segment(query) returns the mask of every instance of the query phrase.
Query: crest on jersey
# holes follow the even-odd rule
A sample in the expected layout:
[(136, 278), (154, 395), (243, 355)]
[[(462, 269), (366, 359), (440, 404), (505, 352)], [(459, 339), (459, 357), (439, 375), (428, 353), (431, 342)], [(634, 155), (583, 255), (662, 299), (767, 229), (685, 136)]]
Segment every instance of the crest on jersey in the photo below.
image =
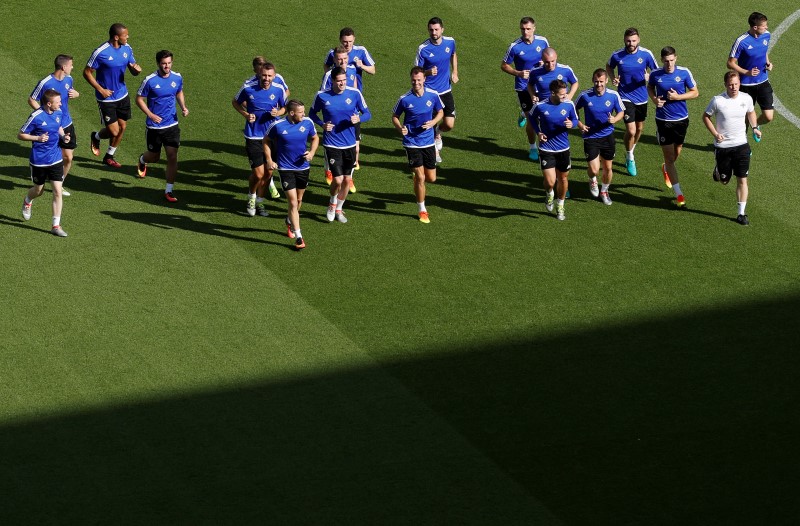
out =
[(432, 105), (432, 103), (429, 99), (426, 103), (427, 108), (428, 107), (431, 107)]
[(676, 76), (675, 79), (676, 82), (680, 82), (681, 81), (681, 77), (680, 76)]
[(177, 86), (176, 82), (172, 81), (174, 82), (171, 82), (171, 87), (174, 88)]
[(559, 74), (557, 77), (558, 80), (563, 80), (563, 75)]
[(269, 98), (271, 99), (269, 100), (273, 100), (275, 99), (275, 95), (273, 94), (271, 94)]
[(352, 100), (349, 98), (348, 97), (345, 101), (348, 105), (352, 103)]
[(65, 89), (69, 90), (70, 89), (70, 85), (69, 84), (65, 84)]
[(537, 46), (536, 49), (537, 52), (541, 52), (542, 49), (541, 46)]
[(448, 47), (445, 48), (446, 53), (449, 53), (450, 52), (450, 48)]
[(128, 58), (128, 54), (127, 53), (123, 53), (123, 57), (127, 59)]
[(769, 40), (765, 39), (762, 41), (763, 45), (767, 46), (768, 45), (768, 41)]
[(641, 64), (643, 63), (643, 59), (640, 57), (639, 59), (638, 57), (637, 63)]
[(302, 126), (299, 128), (300, 132), (305, 132), (306, 130), (307, 129), (303, 126)]
[(563, 108), (560, 112), (561, 115), (563, 116), (567, 114), (567, 111), (564, 109)]
[(611, 102), (610, 101), (606, 101), (605, 103), (606, 107), (610, 107), (611, 106)]

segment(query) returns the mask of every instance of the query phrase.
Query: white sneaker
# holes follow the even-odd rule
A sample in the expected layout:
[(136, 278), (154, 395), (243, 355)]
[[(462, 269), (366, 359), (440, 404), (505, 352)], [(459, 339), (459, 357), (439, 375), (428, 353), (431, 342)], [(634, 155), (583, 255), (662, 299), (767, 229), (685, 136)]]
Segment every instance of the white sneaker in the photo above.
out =
[(564, 205), (557, 205), (556, 210), (557, 208), (557, 219), (561, 221), (565, 220), (565, 216)]
[(58, 237), (66, 237), (69, 235), (61, 228), (62, 227), (58, 225), (53, 227), (52, 226), (51, 233), (54, 235)]
[(25, 221), (30, 220), (31, 216), (32, 201), (31, 203), (27, 203), (23, 197), (22, 214), (22, 215)]
[(436, 152), (436, 157), (435, 161), (437, 164), (442, 163), (442, 158), (440, 154), (440, 150), (437, 149)]
[(335, 218), (336, 213), (335, 206), (337, 206), (333, 204), (329, 204), (326, 216), (329, 222), (333, 222)]
[(337, 210), (335, 213), (335, 219), (341, 223), (346, 223), (349, 221), (342, 210)]
[(256, 213), (256, 201), (255, 197), (251, 197), (253, 198), (248, 198), (248, 200), (246, 210), (249, 216), (254, 217)]
[(599, 189), (596, 179), (592, 180), (593, 179), (590, 179), (589, 184), (590, 192), (593, 197), (598, 197), (600, 192)]
[(554, 196), (552, 195), (546, 195), (546, 200), (545, 204), (547, 212), (552, 212), (554, 205)]
[(609, 196), (607, 192), (600, 192), (601, 201), (606, 205), (612, 205), (612, 201)]
[(64, 188), (62, 186), (62, 196), (67, 197), (71, 195), (71, 193)]
[(435, 138), (435, 147), (437, 151), (437, 152), (443, 149), (443, 142), (441, 138), (441, 136), (437, 137), (439, 138)]

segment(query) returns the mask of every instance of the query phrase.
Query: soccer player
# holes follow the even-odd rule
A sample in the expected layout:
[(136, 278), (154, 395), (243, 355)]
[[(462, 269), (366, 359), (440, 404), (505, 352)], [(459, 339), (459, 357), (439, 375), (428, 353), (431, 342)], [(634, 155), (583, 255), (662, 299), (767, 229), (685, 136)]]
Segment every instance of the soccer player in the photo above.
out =
[(184, 117), (188, 116), (189, 112), (185, 102), (182, 75), (172, 70), (173, 54), (167, 50), (162, 50), (156, 53), (157, 71), (147, 76), (142, 83), (137, 93), (136, 104), (146, 115), (146, 150), (138, 159), (137, 172), (139, 177), (144, 179), (147, 169), (147, 164), (159, 161), (162, 145), (167, 157), (165, 199), (169, 202), (176, 202), (177, 198), (172, 194), (177, 171), (178, 151), (180, 144), (180, 130), (177, 117), (176, 100)]
[(557, 220), (565, 220), (564, 203), (568, 189), (568, 177), (571, 166), (570, 148), (568, 130), (574, 127), (584, 128), (578, 118), (574, 103), (568, 99), (566, 82), (559, 79), (553, 79), (550, 84), (548, 90), (550, 94), (549, 99), (541, 101), (535, 105), (529, 114), (528, 122), (537, 134), (540, 142), (540, 164), (542, 169), (546, 196), (546, 208), (549, 213), (553, 210), (554, 188), (558, 182), (558, 193), (556, 206)]
[(62, 152), (63, 164), (62, 197), (71, 195), (63, 186), (72, 164), (74, 150), (77, 145), (75, 129), (68, 107), (69, 99), (76, 98), (80, 95), (78, 91), (74, 89), (74, 81), (71, 75), (73, 68), (73, 57), (68, 55), (60, 54), (54, 59), (54, 72), (38, 82), (28, 99), (28, 104), (35, 110), (39, 110), (41, 96), (48, 89), (54, 89), (60, 93), (62, 102), (61, 109), (62, 115), (61, 124), (65, 131), (65, 135), (71, 137), (69, 142), (60, 144)]
[[(762, 112), (758, 119), (756, 128), (760, 129), (760, 125), (771, 122), (774, 118), (773, 91), (767, 73), (773, 69), (773, 64), (769, 57), (769, 44), (771, 36), (768, 30), (768, 23), (767, 18), (763, 13), (753, 12), (748, 19), (749, 28), (747, 32), (737, 38), (732, 47), (727, 63), (728, 68), (739, 73), (741, 77), (741, 91), (751, 96), (754, 102), (758, 104)], [(754, 142), (761, 142), (761, 133), (757, 134), (754, 127), (753, 134)]]
[(441, 133), (450, 131), (454, 128), (456, 113), (454, 99), (452, 93), (452, 85), (459, 81), (456, 43), (453, 38), (443, 36), (443, 23), (440, 17), (434, 17), (429, 20), (427, 25), (429, 36), (418, 48), (415, 65), (423, 68), (426, 78), (426, 86), (439, 94), (444, 106), (444, 118), (437, 127), (435, 131), (436, 163), (442, 162), (441, 153), (443, 146)]
[(747, 178), (749, 173), (750, 149), (747, 139), (747, 122), (753, 129), (755, 134), (760, 136), (761, 132), (757, 125), (757, 119), (752, 98), (747, 94), (740, 91), (741, 85), (740, 74), (735, 71), (727, 71), (723, 77), (725, 88), (724, 92), (712, 98), (703, 115), (704, 124), (714, 138), (716, 166), (713, 173), (714, 179), (727, 185), (733, 175), (737, 177), (737, 213), (736, 222), (742, 225), (750, 225), (745, 211), (748, 194)]
[[(570, 86), (567, 95), (567, 100), (571, 101), (577, 92), (579, 85), (578, 80), (571, 67), (558, 63), (558, 56), (555, 49), (548, 47), (542, 51), (542, 65), (530, 70), (527, 88), (528, 93), (534, 105), (541, 101), (548, 101), (550, 97), (550, 85), (553, 80), (563, 80)], [(538, 149), (534, 143), (529, 152), (529, 159), (538, 161)], [(527, 133), (536, 135), (531, 128)]]
[[(332, 86), (330, 90), (318, 92), (312, 105), (310, 117), (312, 121), (321, 127), (324, 133), (322, 142), (325, 149), (326, 162), (333, 174), (333, 180), (330, 186), (330, 201), (326, 216), (329, 222), (336, 220), (346, 224), (348, 220), (342, 209), (349, 190), (349, 182), (355, 165), (356, 125), (361, 122), (367, 122), (372, 116), (363, 96), (359, 90), (347, 86), (347, 78), (345, 70), (336, 66), (331, 72)], [(322, 117), (318, 115), (321, 111)]]
[(538, 160), (538, 153), (535, 134), (531, 128), (526, 127), (526, 115), (532, 109), (533, 103), (527, 88), (529, 77), (531, 70), (540, 65), (542, 61), (542, 53), (544, 49), (550, 47), (548, 40), (544, 36), (535, 35), (535, 20), (531, 17), (523, 17), (520, 21), (521, 37), (511, 43), (501, 64), (501, 70), (515, 77), (515, 83), (514, 88), (517, 94), (521, 110), (518, 119), (518, 126), (526, 129), (529, 142), (529, 158), (534, 161)]
[(249, 180), (248, 200), (246, 210), (251, 217), (258, 213), (262, 218), (269, 215), (263, 202), (257, 202), (258, 191), (264, 184), (264, 177), (272, 179), (272, 169), (265, 169), (266, 160), (264, 156), (263, 139), (267, 128), (276, 118), (285, 113), (285, 105), (286, 99), (284, 87), (272, 83), (276, 76), (275, 67), (272, 63), (266, 62), (259, 71), (259, 83), (255, 85), (244, 84), (232, 101), (233, 108), (245, 118), (245, 126), (243, 131), (245, 139), (245, 147), (251, 167), (251, 173)]
[(46, 181), (51, 181), (53, 198), (52, 204), (53, 218), (51, 233), (59, 237), (68, 237), (60, 225), (63, 202), (62, 195), (62, 184), (64, 175), (62, 150), (59, 145), (69, 143), (71, 139), (61, 126), (63, 114), (60, 109), (62, 104), (60, 93), (54, 89), (46, 89), (42, 95), (39, 108), (33, 111), (18, 133), (18, 140), (33, 142), (30, 157), (31, 178), (34, 185), (28, 191), (23, 201), (22, 214), (26, 221), (30, 219), (33, 200), (42, 194)]
[[(634, 155), (634, 150), (640, 139), (643, 131), (648, 109), (647, 101), (647, 81), (649, 73), (657, 68), (654, 56), (650, 50), (640, 46), (640, 38), (638, 29), (631, 27), (624, 31), (624, 47), (614, 52), (611, 56), (606, 66), (606, 71), (614, 86), (618, 86), (620, 95), (625, 107), (625, 130), (623, 140), (626, 152), (626, 170), (630, 176), (637, 176), (637, 171)], [(615, 77), (615, 68), (618, 73)]]
[[(393, 110), (392, 121), (395, 128), (402, 134), (409, 164), (414, 173), (414, 190), (419, 210), (419, 220), (424, 223), (431, 223), (425, 204), (426, 190), (426, 181), (432, 183), (436, 180), (436, 156), (434, 131), (435, 127), (444, 117), (444, 106), (437, 92), (425, 87), (425, 75), (422, 67), (416, 66), (411, 69), (411, 89), (400, 97)], [(401, 125), (400, 115), (405, 115)]]
[[(584, 110), (584, 122), (578, 125), (583, 134), (590, 186), (590, 193), (595, 197), (600, 197), (602, 202), (606, 205), (612, 204), (608, 191), (613, 177), (612, 162), (615, 155), (614, 124), (622, 119), (625, 115), (623, 101), (617, 92), (606, 88), (608, 76), (605, 69), (599, 68), (594, 71), (592, 76), (593, 88), (582, 92), (577, 101), (576, 111)], [(602, 163), (602, 187), (598, 189), (597, 178)]]
[(128, 43), (129, 37), (128, 29), (122, 23), (114, 23), (109, 30), (109, 40), (94, 50), (83, 72), (83, 76), (94, 89), (104, 128), (91, 134), (90, 142), (92, 153), (99, 157), (101, 139), (109, 139), (109, 147), (103, 159), (103, 163), (113, 168), (120, 168), (121, 164), (114, 157), (119, 146), (131, 115), (130, 97), (124, 79), (124, 73), (127, 68), (132, 75), (137, 76), (142, 70), (135, 60), (132, 49)]
[[(287, 235), (290, 239), (295, 239), (295, 249), (300, 250), (306, 247), (300, 226), (299, 211), (302, 204), (302, 199), (309, 180), (310, 162), (314, 156), (320, 141), (313, 122), (305, 116), (305, 105), (299, 100), (289, 100), (286, 105), (286, 118), (273, 121), (265, 133), (263, 144), (265, 156), (272, 170), (279, 170), (280, 178), (288, 203), (288, 214), (286, 219)], [(273, 157), (272, 148), (277, 149), (277, 162), (272, 161)], [(309, 140), (311, 145), (307, 147)]]
[(674, 190), (678, 207), (685, 208), (685, 199), (680, 187), (678, 174), (675, 164), (681, 152), (689, 122), (689, 116), (686, 101), (699, 97), (699, 92), (691, 72), (685, 67), (677, 66), (676, 50), (670, 46), (666, 46), (661, 51), (660, 55), (663, 66), (651, 72), (648, 82), (648, 95), (656, 106), (657, 139), (661, 147), (664, 160), (662, 171), (666, 185)]
[[(254, 75), (243, 82), (242, 88), (249, 86), (258, 85), (260, 81), (259, 73), (261, 68), (268, 62), (263, 56), (255, 56), (252, 61)], [(290, 90), (283, 76), (276, 71), (273, 84), (284, 88), (287, 101), (290, 96)], [(269, 177), (268, 186), (272, 199), (278, 199), (280, 195), (274, 181), (274, 177)], [(257, 190), (257, 204), (263, 203), (264, 199), (265, 188), (264, 179), (262, 179), (262, 183)], [(267, 210), (262, 207), (265, 212)]]

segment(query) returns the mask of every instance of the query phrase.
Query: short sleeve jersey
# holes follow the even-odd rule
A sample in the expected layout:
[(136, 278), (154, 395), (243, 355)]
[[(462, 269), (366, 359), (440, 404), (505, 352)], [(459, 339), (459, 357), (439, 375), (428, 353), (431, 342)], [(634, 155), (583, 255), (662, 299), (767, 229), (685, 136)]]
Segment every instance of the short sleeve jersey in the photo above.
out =
[(256, 118), (254, 122), (246, 122), (244, 130), (244, 134), (245, 138), (259, 140), (263, 138), (267, 128), (276, 117), (271, 116), (271, 111), (275, 108), (279, 109), (285, 106), (286, 102), (285, 91), (283, 87), (272, 82), (268, 88), (262, 88), (260, 84), (250, 85), (245, 84), (240, 90), (236, 97), (237, 102), (246, 106), (248, 113), (254, 114)]
[(540, 150), (555, 153), (569, 150), (568, 128), (564, 124), (566, 119), (571, 119), (573, 126), (577, 126), (578, 118), (574, 103), (570, 101), (554, 104), (547, 100), (536, 105), (529, 113), (531, 120), (531, 124), (537, 133), (544, 133), (548, 140), (540, 142)]
[(550, 90), (549, 86), (552, 81), (557, 79), (562, 80), (570, 86), (578, 82), (578, 80), (571, 67), (558, 63), (552, 71), (547, 71), (544, 66), (538, 67), (531, 71), (529, 77), (529, 83), (532, 82), (535, 91), (540, 101), (548, 100), (550, 96)]
[[(535, 35), (530, 45), (520, 38), (511, 43), (503, 60), (505, 64), (514, 64), (514, 68), (519, 71), (526, 70), (532, 70), (539, 65), (541, 61), (542, 53), (545, 48), (549, 47), (549, 41), (544, 37)], [(521, 77), (515, 77), (515, 91), (522, 91), (526, 89), (529, 80)]]
[[(359, 58), (365, 65), (370, 66), (376, 65), (370, 54), (364, 46), (354, 45), (350, 52), (348, 54), (348, 64), (355, 66), (355, 58)], [(334, 49), (330, 49), (325, 60), (325, 65), (332, 68), (334, 65)], [(356, 72), (360, 79), (364, 73), (361, 69), (356, 67)]]
[(429, 38), (419, 46), (415, 62), (415, 65), (421, 67), (427, 71), (437, 66), (437, 75), (433, 75), (425, 77), (425, 86), (435, 91), (441, 95), (451, 91), (451, 83), (450, 79), (451, 71), (450, 65), (451, 57), (456, 54), (456, 43), (454, 39), (450, 37), (442, 36), (442, 40), (440, 44), (436, 45)]
[(609, 117), (614, 113), (620, 113), (624, 111), (623, 103), (619, 93), (613, 90), (606, 89), (602, 95), (598, 95), (594, 89), (590, 89), (582, 92), (579, 97), (576, 104), (576, 111), (583, 109), (585, 118), (583, 123), (589, 127), (589, 131), (583, 135), (583, 139), (594, 139), (606, 137), (614, 133), (614, 125), (608, 122)]
[(768, 31), (757, 37), (752, 36), (748, 31), (736, 39), (732, 47), (729, 57), (737, 59), (737, 64), (744, 69), (750, 70), (756, 67), (760, 70), (759, 74), (755, 77), (747, 75), (741, 77), (741, 85), (756, 85), (764, 82), (768, 80), (768, 72), (766, 68), (767, 54), (768, 52), (771, 35)]
[(183, 83), (182, 77), (178, 72), (171, 71), (167, 77), (161, 77), (156, 71), (145, 78), (137, 92), (137, 96), (141, 96), (146, 98), (148, 109), (163, 120), (159, 123), (155, 123), (148, 116), (145, 123), (147, 128), (154, 129), (163, 129), (178, 125), (175, 96), (182, 91)]
[(124, 99), (129, 94), (124, 79), (124, 75), (128, 65), (136, 63), (131, 46), (125, 44), (116, 49), (106, 41), (92, 53), (87, 65), (96, 71), (96, 79), (101, 87), (112, 91), (111, 95), (105, 99), (96, 91), (96, 97), (98, 101), (112, 102)]
[(612, 70), (616, 68), (620, 80), (619, 85), (619, 94), (622, 100), (637, 104), (646, 104), (648, 100), (646, 77), (647, 70), (654, 71), (657, 67), (654, 56), (649, 49), (640, 47), (633, 53), (628, 53), (626, 49), (622, 48), (614, 52), (608, 61), (608, 65)]
[(655, 70), (650, 74), (648, 85), (655, 88), (656, 96), (665, 99), (665, 104), (660, 108), (656, 108), (655, 119), (666, 121), (676, 121), (685, 119), (689, 117), (686, 101), (667, 100), (666, 93), (673, 89), (679, 94), (685, 94), (689, 89), (694, 88), (696, 84), (690, 71), (686, 67), (676, 66), (674, 71), (670, 73), (666, 72), (663, 67)]
[(28, 119), (20, 130), (23, 133), (39, 136), (48, 133), (48, 142), (33, 142), (29, 161), (32, 166), (42, 167), (51, 166), (63, 160), (61, 149), (59, 145), (59, 130), (62, 126), (62, 112), (59, 110), (52, 113), (48, 113), (42, 108), (31, 113)]
[(307, 170), (311, 164), (305, 159), (304, 154), (307, 150), (308, 141), (317, 134), (314, 124), (307, 116), (297, 123), (293, 123), (284, 118), (274, 120), (267, 129), (266, 136), (270, 138), (274, 148), (277, 152), (277, 162), (279, 170)]
[[(351, 65), (346, 66), (347, 86), (355, 88), (362, 92), (362, 81), (360, 76), (358, 75), (356, 66)], [(332, 70), (328, 70), (323, 77), (320, 88), (320, 91), (326, 91), (332, 88), (331, 74)]]
[(712, 98), (705, 111), (708, 116), (716, 119), (716, 130), (724, 136), (724, 140), (720, 142), (715, 141), (715, 146), (719, 148), (729, 148), (743, 145), (747, 143), (746, 115), (754, 110), (753, 100), (748, 93), (739, 92), (735, 98), (730, 98), (726, 91)]
[(392, 113), (399, 118), (403, 114), (403, 124), (409, 132), (403, 138), (403, 146), (409, 148), (425, 148), (434, 146), (435, 133), (433, 128), (423, 130), (422, 125), (426, 122), (431, 120), (436, 113), (443, 109), (443, 105), (438, 93), (425, 87), (422, 95), (416, 95), (411, 89), (399, 98)]
[[(323, 145), (327, 148), (333, 148), (344, 149), (354, 147), (356, 143), (355, 125), (351, 122), (351, 117), (356, 114), (360, 114), (361, 123), (369, 120), (371, 115), (364, 98), (360, 91), (354, 88), (346, 87), (341, 93), (337, 94), (330, 90), (318, 92), (312, 105), (310, 118), (317, 124), (321, 126), (328, 122), (334, 123), (334, 129), (323, 133)], [(322, 112), (322, 119), (317, 115)]]
[(30, 98), (39, 101), (43, 93), (49, 89), (53, 89), (59, 92), (61, 96), (62, 127), (66, 128), (72, 124), (72, 119), (70, 115), (68, 106), (69, 98), (69, 90), (74, 88), (74, 82), (72, 76), (65, 76), (63, 80), (59, 80), (52, 75), (48, 75), (38, 83), (30, 95)]

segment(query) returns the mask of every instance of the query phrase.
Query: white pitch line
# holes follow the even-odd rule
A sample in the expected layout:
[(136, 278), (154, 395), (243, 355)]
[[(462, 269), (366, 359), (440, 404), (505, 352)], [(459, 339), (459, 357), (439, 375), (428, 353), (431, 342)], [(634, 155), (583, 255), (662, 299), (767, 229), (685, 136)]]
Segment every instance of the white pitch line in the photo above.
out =
[[(775, 47), (780, 37), (796, 20), (800, 19), (800, 10), (797, 10), (784, 20), (771, 35), (771, 40), (769, 48), (770, 52)], [(777, 96), (774, 96), (773, 104), (778, 113), (780, 114), (798, 128), (800, 128), (800, 119), (796, 116), (779, 100)]]

